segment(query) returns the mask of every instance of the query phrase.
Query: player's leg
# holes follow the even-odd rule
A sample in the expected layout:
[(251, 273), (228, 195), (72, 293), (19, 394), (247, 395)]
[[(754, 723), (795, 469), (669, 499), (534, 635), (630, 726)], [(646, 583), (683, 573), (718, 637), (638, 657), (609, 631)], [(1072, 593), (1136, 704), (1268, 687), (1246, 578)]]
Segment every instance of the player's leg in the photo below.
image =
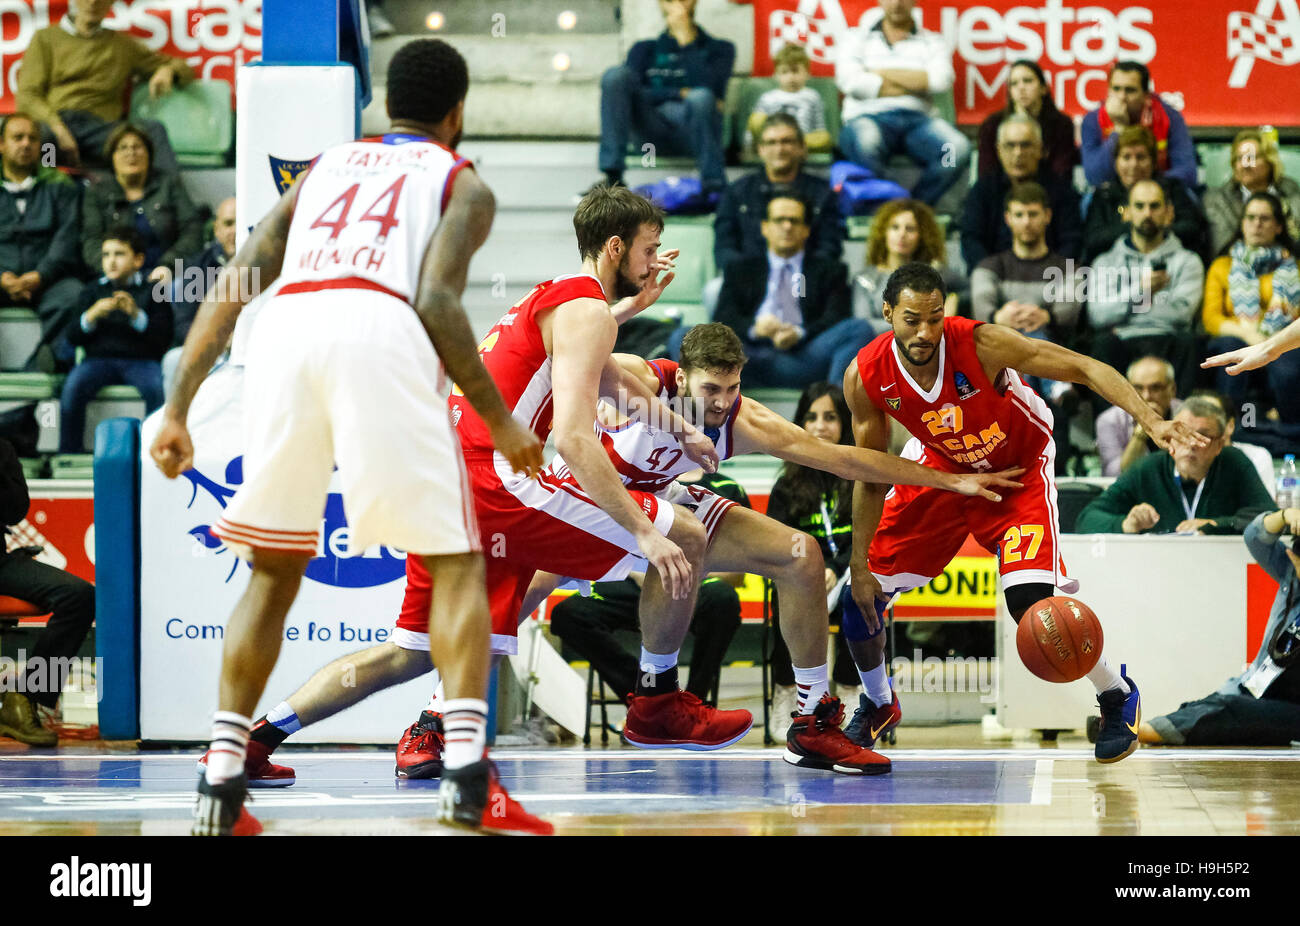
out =
[(690, 628), (693, 639), (693, 652), (686, 690), (716, 707), (716, 694), (713, 702), (709, 702), (709, 694), (720, 688), (720, 674), (723, 660), (734, 636), (741, 624), (741, 604), (736, 588), (720, 578), (710, 578), (701, 583)]
[(850, 741), (865, 748), (872, 748), (879, 738), (901, 721), (902, 714), (899, 700), (891, 685), (885, 660), (886, 630), (885, 602), (878, 602), (879, 625), (874, 632), (869, 629), (863, 616), (851, 594), (846, 590), (841, 601), (841, 634), (856, 665), (863, 689), (850, 722), (844, 731)]
[(819, 545), (812, 537), (750, 510), (733, 505), (717, 527), (705, 561), (707, 571), (756, 573), (775, 580), (782, 605), (781, 630), (794, 664), (798, 715), (788, 727), (785, 760), (803, 767), (830, 769), (848, 774), (880, 774), (890, 771), (889, 759), (851, 744), (840, 731), (844, 706), (829, 694), (829, 668), (826, 660), (829, 629), (826, 603), (825, 568)]

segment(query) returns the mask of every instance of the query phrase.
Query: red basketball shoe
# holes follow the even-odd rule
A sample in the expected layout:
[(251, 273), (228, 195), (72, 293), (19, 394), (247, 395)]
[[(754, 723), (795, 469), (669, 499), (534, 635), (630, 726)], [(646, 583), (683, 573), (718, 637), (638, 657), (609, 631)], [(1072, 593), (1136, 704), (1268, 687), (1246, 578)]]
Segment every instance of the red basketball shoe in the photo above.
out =
[(454, 826), (497, 835), (553, 835), (554, 827), (549, 823), (529, 813), (517, 802), (511, 798), (500, 783), (495, 764), (485, 757), (479, 761), (457, 769), (445, 769), (442, 774), (439, 793), (438, 814), (440, 822)]
[(441, 713), (426, 710), (421, 713), (419, 720), (405, 731), (396, 748), (396, 759), (395, 776), (399, 778), (428, 779), (439, 777), (442, 771), (442, 754), (444, 739)]
[[(265, 745), (251, 739), (246, 747), (245, 772), (247, 779), (247, 788), (275, 788), (292, 786), (296, 781), (294, 768), (277, 765), (270, 762), (271, 751)], [(207, 751), (197, 762), (200, 773), (206, 773), (208, 754)]]
[(636, 747), (649, 749), (674, 748), (702, 751), (723, 748), (741, 740), (752, 728), (752, 714), (745, 710), (723, 711), (707, 706), (694, 694), (679, 690), (670, 694), (650, 696), (631, 695), (622, 737), (625, 742)]
[(827, 694), (821, 698), (811, 715), (800, 715), (795, 718), (787, 734), (787, 747), (783, 756), (784, 760), (799, 767), (825, 769), (846, 774), (869, 775), (890, 773), (891, 767), (890, 760), (869, 749), (862, 748), (851, 742), (840, 728), (845, 709), (840, 701)]

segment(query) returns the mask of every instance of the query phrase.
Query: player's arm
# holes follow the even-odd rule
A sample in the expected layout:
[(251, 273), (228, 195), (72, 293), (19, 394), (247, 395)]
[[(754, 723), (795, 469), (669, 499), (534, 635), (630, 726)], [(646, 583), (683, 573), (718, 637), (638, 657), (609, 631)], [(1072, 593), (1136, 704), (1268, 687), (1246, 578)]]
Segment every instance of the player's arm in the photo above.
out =
[[(761, 452), (795, 463), (833, 473), (844, 479), (888, 485), (918, 485), (984, 497), (999, 502), (1002, 497), (990, 487), (1018, 488), (1022, 485), (1011, 478), (1024, 470), (1018, 469), (995, 474), (960, 474), (944, 472), (867, 447), (836, 444), (821, 440), (757, 402), (747, 398), (743, 403), (734, 428), (737, 453)], [(858, 376), (856, 365), (850, 365), (849, 375)]]
[(172, 390), (163, 412), (163, 420), (150, 450), (151, 455), (166, 477), (173, 478), (192, 467), (193, 448), (186, 425), (189, 407), (200, 385), (229, 342), (249, 288), (238, 283), (246, 275), (263, 288), (269, 287), (280, 274), (289, 227), (304, 173), (294, 186), (287, 190), (252, 232), (245, 244), (222, 270), (201, 304), (185, 340)]
[(1121, 407), (1140, 423), (1144, 431), (1163, 449), (1169, 449), (1172, 443), (1205, 446), (1209, 441), (1179, 421), (1163, 421), (1143, 400), (1123, 376), (1111, 366), (1043, 339), (1031, 339), (1008, 327), (994, 324), (985, 324), (976, 328), (975, 341), (980, 360), (991, 379), (1006, 368), (1028, 375), (1085, 385), (1114, 405)]
[[(874, 632), (881, 624), (875, 602), (888, 600), (870, 569), (868, 552), (882, 516), (887, 487), (877, 483), (858, 481), (853, 486), (850, 570), (850, 591), (870, 631)], [(862, 384), (857, 364), (850, 364), (845, 376), (844, 393), (851, 415), (851, 423), (856, 446), (866, 451), (880, 453), (888, 452), (889, 426), (886, 416), (868, 398)]]
[(1259, 344), (1212, 356), (1201, 364), (1203, 369), (1227, 365), (1227, 372), (1231, 375), (1238, 375), (1243, 372), (1260, 368), (1276, 360), (1280, 355), (1300, 346), (1300, 319), (1296, 319), (1287, 326)]
[(660, 381), (646, 360), (638, 356), (629, 354), (614, 354), (606, 364), (601, 378), (601, 395), (613, 397), (615, 406), (629, 417), (649, 426), (668, 431), (678, 439), (688, 458), (710, 473), (716, 472), (718, 464), (716, 449), (708, 437), (669, 406), (662, 403), (659, 398)]
[(550, 316), (553, 398), (553, 434), (556, 450), (590, 498), (635, 538), (646, 558), (658, 569), (665, 586), (675, 599), (687, 596), (693, 581), (693, 568), (679, 548), (656, 530), (652, 522), (643, 514), (626, 489), (595, 434), (596, 401), (605, 365), (615, 341), (617, 325), (603, 300), (583, 298), (563, 303)]
[(542, 444), (531, 430), (514, 420), (477, 352), (477, 343), (461, 302), (471, 258), (487, 239), (495, 213), (494, 195), (472, 170), (457, 173), (448, 203), (422, 260), (414, 308), (447, 372), (488, 427), (495, 447), (516, 471), (532, 476), (543, 467)]

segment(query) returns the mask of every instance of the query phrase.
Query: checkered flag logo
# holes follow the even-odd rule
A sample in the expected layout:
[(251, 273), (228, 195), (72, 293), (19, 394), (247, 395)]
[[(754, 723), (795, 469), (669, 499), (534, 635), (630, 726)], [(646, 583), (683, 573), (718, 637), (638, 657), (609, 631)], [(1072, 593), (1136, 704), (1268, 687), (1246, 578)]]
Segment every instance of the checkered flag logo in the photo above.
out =
[(1233, 88), (1245, 87), (1256, 60), (1284, 66), (1300, 63), (1300, 11), (1295, 0), (1260, 0), (1254, 13), (1235, 11), (1228, 15), (1228, 57), (1235, 63), (1227, 85)]
[(800, 0), (796, 10), (776, 10), (770, 14), (768, 34), (770, 56), (787, 44), (802, 45), (813, 63), (834, 64), (836, 46), (848, 27), (838, 0)]
[(8, 551), (27, 546), (39, 546), (44, 549), (34, 557), (35, 561), (49, 565), (59, 569), (66, 569), (68, 559), (33, 525), (25, 519), (10, 528), (6, 546)]

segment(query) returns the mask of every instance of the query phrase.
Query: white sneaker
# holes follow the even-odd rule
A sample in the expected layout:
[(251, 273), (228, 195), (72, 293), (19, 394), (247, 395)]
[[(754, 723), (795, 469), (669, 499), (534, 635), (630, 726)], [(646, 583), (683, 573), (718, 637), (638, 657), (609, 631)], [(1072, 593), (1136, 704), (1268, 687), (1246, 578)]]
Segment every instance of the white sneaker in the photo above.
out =
[(784, 744), (791, 724), (792, 714), (797, 710), (797, 694), (795, 685), (774, 685), (772, 702), (769, 718), (768, 728), (770, 737), (779, 745)]

